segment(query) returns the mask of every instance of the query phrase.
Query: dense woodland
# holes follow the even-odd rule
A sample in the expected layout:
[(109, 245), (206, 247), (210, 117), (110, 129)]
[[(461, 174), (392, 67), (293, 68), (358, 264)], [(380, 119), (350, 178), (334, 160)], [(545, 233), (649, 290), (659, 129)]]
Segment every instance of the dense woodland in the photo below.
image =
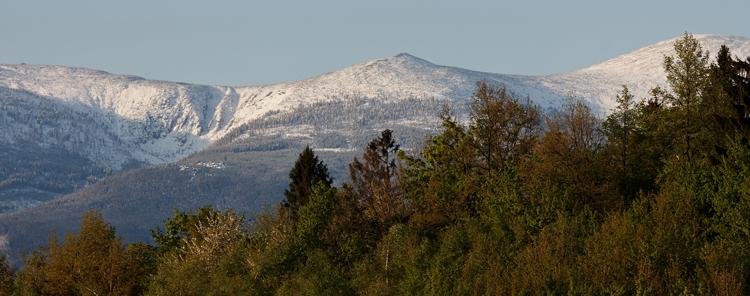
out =
[(664, 59), (668, 88), (655, 88), (650, 98), (633, 98), (625, 86), (617, 98), (618, 106), (606, 119), (599, 119), (583, 102), (571, 99), (556, 114), (544, 114), (527, 101), (512, 97), (502, 87), (478, 83), (469, 120), (465, 125), (451, 116), (449, 109), (441, 114), (442, 131), (429, 139), (420, 152), (402, 152), (390, 129), (368, 144), (363, 155), (349, 164), (350, 181), (334, 188), (326, 167), (309, 147), (302, 152), (290, 174), (290, 183), (281, 204), (248, 220), (241, 213), (205, 208), (186, 213), (178, 212), (153, 234), (155, 245), (124, 243), (96, 211), (85, 215), (79, 232), (62, 237), (51, 236), (48, 246), (27, 255), (17, 271), (6, 264), (0, 270), (1, 293), (23, 295), (382, 295), (628, 294), (658, 295), (687, 294), (736, 295), (750, 292), (750, 60), (736, 59), (725, 46), (712, 60), (690, 34), (675, 43), (675, 55)]

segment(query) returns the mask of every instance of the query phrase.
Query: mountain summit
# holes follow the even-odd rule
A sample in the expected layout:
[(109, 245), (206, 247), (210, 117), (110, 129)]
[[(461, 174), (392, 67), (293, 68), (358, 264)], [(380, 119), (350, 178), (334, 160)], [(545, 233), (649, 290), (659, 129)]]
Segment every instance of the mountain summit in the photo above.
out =
[[(161, 163), (174, 161), (201, 150), (244, 124), (261, 118), (270, 113), (291, 112), (301, 106), (345, 98), (428, 98), (462, 103), (470, 98), (475, 82), (483, 80), (505, 86), (516, 95), (527, 96), (545, 109), (554, 109), (567, 95), (586, 99), (594, 109), (605, 115), (614, 105), (614, 98), (621, 85), (628, 85), (636, 96), (644, 98), (651, 87), (665, 84), (662, 62), (664, 55), (670, 54), (673, 38), (574, 72), (553, 75), (531, 76), (496, 74), (438, 65), (406, 53), (362, 63), (304, 80), (270, 85), (229, 87), (196, 85), (172, 82), (147, 80), (139, 77), (113, 74), (101, 71), (70, 67), (39, 65), (0, 65), (0, 90), (5, 101), (14, 96), (11, 91), (21, 91), (36, 97), (40, 104), (52, 106), (62, 112), (86, 112), (91, 114), (102, 134), (88, 135), (90, 141), (101, 143), (95, 147), (76, 147), (75, 143), (55, 137), (43, 137), (47, 145), (61, 145), (70, 151), (82, 152), (89, 158), (116, 169), (130, 162)], [(726, 44), (739, 56), (750, 56), (750, 39), (742, 37), (707, 35), (696, 35), (707, 50), (715, 53), (721, 44)], [(5, 143), (39, 141), (38, 133), (4, 135)], [(68, 132), (49, 125), (62, 137)], [(27, 122), (9, 122), (20, 129)]]
[[(336, 180), (346, 179), (346, 163), (382, 129), (392, 128), (404, 148), (417, 147), (438, 128), (437, 113), (447, 104), (457, 117), (466, 117), (477, 80), (505, 86), (514, 95), (529, 98), (546, 111), (558, 108), (564, 99), (571, 96), (583, 99), (599, 114), (605, 115), (615, 106), (615, 94), (626, 84), (636, 97), (644, 98), (652, 87), (666, 84), (662, 58), (672, 52), (672, 38), (580, 70), (561, 74), (536, 76), (497, 74), (439, 65), (405, 53), (362, 63), (307, 79), (270, 85), (250, 86), (212, 86), (153, 80), (80, 68), (43, 65), (0, 65), (0, 155), (0, 228), (0, 236), (5, 232), (12, 249), (23, 249), (43, 241), (52, 229), (62, 234), (76, 226), (65, 221), (79, 221), (80, 214), (91, 208), (99, 209), (128, 239), (146, 239), (149, 229), (161, 222), (174, 209), (187, 209), (207, 205), (251, 211), (281, 195), (288, 170), (298, 151), (308, 144), (323, 156)], [(738, 56), (750, 56), (750, 39), (744, 37), (696, 35), (705, 48), (714, 55), (724, 43)]]

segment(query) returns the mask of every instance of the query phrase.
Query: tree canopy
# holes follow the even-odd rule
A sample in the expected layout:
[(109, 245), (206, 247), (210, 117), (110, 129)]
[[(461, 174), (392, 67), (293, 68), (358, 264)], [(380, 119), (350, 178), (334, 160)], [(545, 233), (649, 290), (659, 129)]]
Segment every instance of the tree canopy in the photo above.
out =
[(199, 209), (193, 212), (177, 212), (152, 234), (157, 245), (124, 244), (98, 212), (85, 215), (79, 232), (66, 235), (61, 244), (53, 234), (48, 245), (27, 256), (15, 275), (6, 264), (0, 264), (0, 292), (27, 295), (524, 295), (536, 294), (651, 295), (750, 295), (750, 94), (750, 59), (739, 60), (724, 46), (713, 63), (693, 36), (687, 34), (675, 44), (675, 54), (664, 59), (668, 87), (654, 89), (650, 98), (635, 98), (625, 85), (615, 99), (618, 105), (607, 118), (599, 118), (583, 100), (569, 99), (557, 111), (543, 114), (528, 100), (518, 100), (501, 86), (478, 82), (468, 122), (452, 117), (448, 109), (440, 115), (441, 130), (416, 151), (403, 151), (392, 130), (383, 130), (349, 166), (350, 181), (334, 188), (326, 167), (307, 146), (290, 172), (290, 184), (282, 204), (247, 221), (233, 210)]

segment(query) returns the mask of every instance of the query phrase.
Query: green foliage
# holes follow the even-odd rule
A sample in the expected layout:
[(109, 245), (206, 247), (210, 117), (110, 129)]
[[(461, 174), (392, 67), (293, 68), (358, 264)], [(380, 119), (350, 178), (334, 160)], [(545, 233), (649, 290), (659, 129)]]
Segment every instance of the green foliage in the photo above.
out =
[(368, 219), (378, 222), (381, 232), (389, 226), (402, 220), (407, 214), (407, 203), (403, 198), (402, 189), (397, 174), (398, 173), (396, 159), (399, 151), (399, 147), (392, 135), (392, 131), (385, 129), (380, 136), (369, 143), (364, 153), (361, 161), (356, 157), (349, 166), (349, 174), (351, 178), (351, 187), (363, 208), (363, 212)]
[(541, 140), (534, 153), (524, 164), (520, 173), (522, 177), (524, 190), (529, 196), (530, 202), (535, 206), (542, 224), (553, 220), (561, 210), (568, 215), (590, 208), (602, 213), (622, 205), (621, 199), (615, 192), (615, 186), (612, 180), (612, 165), (604, 155), (605, 138), (600, 129), (600, 121), (582, 101), (571, 100), (564, 104), (562, 110), (546, 119), (549, 130)]
[[(244, 221), (243, 217), (230, 210), (225, 212), (220, 212), (208, 209), (205, 215), (186, 215), (190, 217), (202, 217), (193, 221), (194, 225), (188, 225), (190, 230), (185, 236), (181, 237), (177, 248), (161, 254), (157, 272), (154, 276), (149, 286), (148, 295), (173, 295), (175, 291), (181, 291), (185, 295), (225, 295), (246, 294), (251, 291), (248, 268), (243, 259), (247, 253), (247, 243), (243, 229)], [(185, 215), (179, 213), (174, 216), (182, 221)]]
[(476, 167), (477, 152), (474, 148), (473, 142), (467, 130), (450, 117), (446, 111), (441, 116), (443, 133), (432, 137), (426, 145), (421, 154), (421, 158), (411, 157), (403, 153), (401, 157), (405, 160), (406, 165), (403, 169), (402, 182), (408, 199), (413, 201), (414, 212), (411, 217), (412, 222), (427, 230), (437, 228), (468, 214), (476, 199), (478, 177)]
[(323, 184), (320, 184), (313, 188), (309, 201), (305, 206), (300, 209), (295, 238), (296, 245), (302, 250), (314, 248), (320, 245), (324, 230), (328, 224), (335, 205), (336, 189), (328, 187)]
[(49, 249), (42, 249), (35, 252), (25, 260), (24, 268), (20, 271), (18, 282), (20, 293), (26, 295), (137, 295), (142, 293), (146, 279), (152, 272), (153, 253), (152, 248), (135, 245), (127, 248), (116, 235), (113, 227), (106, 223), (98, 212), (88, 212), (83, 217), (79, 234), (68, 234), (61, 245), (54, 236), (50, 240)]
[(643, 131), (647, 129), (643, 124), (643, 113), (646, 105), (638, 105), (627, 87), (624, 85), (617, 97), (617, 106), (610, 115), (602, 124), (601, 130), (608, 140), (603, 156), (613, 163), (613, 171), (618, 182), (619, 191), (628, 201), (636, 198), (639, 192), (650, 192), (653, 186), (652, 182), (657, 172), (653, 165), (645, 166), (648, 155), (644, 155), (643, 140), (646, 136)]
[(326, 253), (320, 250), (316, 250), (309, 253), (305, 262), (302, 268), (290, 276), (290, 278), (284, 281), (276, 292), (277, 295), (353, 295), (355, 292), (348, 284), (344, 270), (339, 266), (334, 265)]
[(330, 257), (334, 259), (337, 264), (349, 266), (358, 260), (371, 250), (377, 239), (376, 223), (365, 217), (364, 211), (353, 192), (347, 185), (343, 189), (337, 191), (336, 199), (331, 217), (323, 235), (323, 240)]
[(0, 256), (0, 295), (12, 295), (15, 290), (15, 277), (14, 273), (5, 256)]
[(319, 161), (311, 148), (308, 145), (299, 156), (292, 169), (289, 174), (290, 181), (289, 188), (284, 192), (285, 198), (283, 204), (286, 211), (292, 221), (296, 221), (300, 208), (307, 204), (314, 187), (320, 183), (324, 186), (330, 187), (332, 180), (329, 175), (327, 167), (323, 162)]
[(536, 139), (540, 122), (538, 109), (532, 105), (528, 99), (524, 104), (506, 92), (505, 88), (492, 87), (485, 82), (479, 82), (473, 98), (470, 127), (469, 132), (473, 138), (473, 142), (480, 159), (479, 165), (484, 169), (489, 171), (493, 170), (502, 171), (510, 167), (522, 157), (530, 152)]
[(634, 98), (625, 86), (617, 97), (618, 105), (609, 117), (601, 121), (582, 101), (568, 100), (559, 111), (544, 118), (546, 133), (539, 132), (542, 119), (535, 107), (517, 100), (502, 89), (479, 82), (468, 124), (462, 125), (446, 111), (441, 114), (442, 132), (429, 139), (422, 150), (410, 155), (401, 150), (389, 129), (368, 144), (363, 156), (350, 164), (351, 183), (332, 188), (324, 165), (306, 148), (291, 173), (286, 205), (258, 215), (249, 226), (238, 213), (207, 208), (176, 214), (153, 232), (157, 248), (142, 244), (124, 245), (98, 214), (86, 215), (79, 235), (68, 235), (61, 245), (53, 234), (48, 246), (27, 256), (13, 286), (8, 266), (0, 264), (0, 291), (16, 290), (18, 295), (141, 295), (541, 295), (731, 295), (750, 294), (750, 147), (748, 140), (748, 62), (733, 59), (725, 48), (711, 65), (695, 38), (687, 34), (675, 44), (675, 56), (664, 59), (670, 89), (654, 88), (651, 99)]
[[(710, 114), (707, 118), (707, 122), (715, 136), (715, 145), (716, 153), (722, 155), (736, 138), (745, 142), (750, 141), (750, 76), (750, 59), (742, 60), (733, 58), (728, 47), (722, 46), (716, 58), (716, 63), (711, 65), (709, 77), (710, 87), (710, 103), (705, 106), (710, 108)], [(734, 137), (725, 135), (727, 130), (731, 130), (735, 133)]]
[(203, 207), (198, 209), (195, 213), (191, 211), (187, 213), (174, 210), (173, 216), (164, 222), (164, 231), (160, 228), (151, 230), (152, 235), (158, 246), (157, 249), (161, 254), (169, 253), (184, 247), (185, 239), (196, 235), (198, 225), (216, 217), (219, 213), (209, 207)]

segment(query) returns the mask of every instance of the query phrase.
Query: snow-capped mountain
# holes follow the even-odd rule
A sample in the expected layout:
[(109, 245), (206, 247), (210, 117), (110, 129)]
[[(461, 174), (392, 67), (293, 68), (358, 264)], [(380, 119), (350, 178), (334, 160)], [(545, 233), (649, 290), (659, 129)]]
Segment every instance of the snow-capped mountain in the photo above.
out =
[[(436, 113), (445, 105), (449, 105), (457, 116), (465, 116), (476, 82), (481, 80), (504, 86), (518, 97), (528, 97), (545, 110), (556, 109), (566, 97), (573, 96), (584, 100), (602, 116), (614, 107), (616, 93), (626, 84), (637, 97), (644, 98), (652, 87), (667, 83), (662, 66), (664, 56), (672, 53), (673, 38), (574, 72), (539, 76), (496, 74), (438, 65), (407, 54), (370, 61), (300, 81), (258, 86), (209, 86), (152, 80), (80, 68), (43, 65), (0, 65), (0, 250), (6, 238), (12, 249), (21, 250), (42, 242), (51, 230), (70, 231), (84, 210), (97, 208), (129, 239), (148, 239), (148, 229), (157, 225), (174, 210), (209, 205), (254, 210), (281, 197), (288, 170), (300, 148), (309, 144), (324, 157), (336, 180), (344, 180), (346, 163), (382, 129), (392, 128), (405, 148), (416, 147), (437, 128)], [(695, 35), (712, 56), (725, 43), (737, 57), (750, 57), (750, 39), (742, 37)], [(123, 168), (140, 168), (118, 174)]]
[[(540, 84), (556, 93), (562, 93), (589, 100), (595, 106), (606, 113), (615, 106), (614, 98), (621, 89), (621, 85), (626, 85), (637, 98), (647, 97), (650, 90), (657, 85), (666, 86), (666, 75), (663, 68), (664, 57), (674, 53), (674, 42), (678, 37), (641, 48), (632, 52), (583, 69), (568, 73), (544, 76), (535, 78)], [(707, 35), (693, 35), (702, 45), (704, 51), (709, 51), (710, 57), (714, 58), (722, 45), (728, 46), (733, 55), (744, 58), (750, 56), (750, 38), (733, 36)]]
[[(662, 66), (663, 56), (671, 52), (673, 40), (668, 40), (575, 72), (542, 76), (527, 76), (484, 73), (454, 67), (440, 66), (407, 54), (367, 62), (305, 80), (271, 85), (243, 87), (207, 86), (152, 80), (80, 68), (40, 65), (0, 65), (0, 90), (5, 98), (11, 95), (5, 89), (21, 90), (48, 100), (52, 104), (70, 111), (88, 113), (96, 126), (103, 134), (93, 136), (98, 147), (89, 147), (84, 143), (65, 145), (65, 140), (54, 138), (39, 139), (38, 135), (2, 135), (5, 143), (25, 140), (48, 141), (48, 145), (60, 145), (66, 149), (79, 152), (98, 163), (118, 169), (127, 162), (164, 163), (174, 161), (201, 150), (243, 124), (260, 118), (272, 112), (289, 112), (302, 105), (338, 100), (342, 98), (386, 98), (390, 99), (417, 98), (451, 101), (466, 101), (471, 95), (476, 81), (484, 80), (503, 85), (518, 96), (527, 96), (544, 108), (555, 108), (566, 96), (575, 96), (586, 100), (603, 115), (614, 106), (614, 97), (621, 85), (628, 85), (637, 96), (645, 96), (649, 88), (665, 82)], [(728, 44), (735, 54), (742, 56), (750, 55), (750, 38), (698, 35), (705, 48), (715, 53), (721, 44)]]

